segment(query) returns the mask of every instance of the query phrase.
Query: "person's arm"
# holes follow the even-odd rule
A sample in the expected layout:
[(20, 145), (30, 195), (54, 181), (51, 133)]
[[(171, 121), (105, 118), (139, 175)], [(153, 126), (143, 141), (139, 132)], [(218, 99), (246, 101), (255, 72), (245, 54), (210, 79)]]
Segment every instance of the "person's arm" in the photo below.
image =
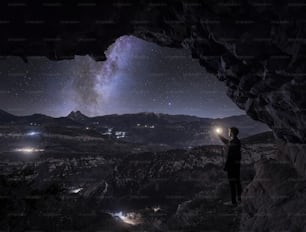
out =
[(218, 136), (220, 139), (224, 144), (228, 144), (229, 141), (224, 137), (222, 135), (218, 135)]

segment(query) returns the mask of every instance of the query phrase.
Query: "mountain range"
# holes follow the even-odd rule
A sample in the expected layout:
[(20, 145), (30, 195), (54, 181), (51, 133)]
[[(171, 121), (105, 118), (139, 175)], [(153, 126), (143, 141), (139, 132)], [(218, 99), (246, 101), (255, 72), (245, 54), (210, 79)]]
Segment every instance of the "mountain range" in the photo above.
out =
[(69, 128), (69, 135), (73, 136), (74, 132), (79, 136), (81, 131), (87, 135), (94, 135), (130, 143), (164, 146), (175, 148), (188, 148), (205, 145), (219, 144), (219, 141), (213, 129), (218, 126), (224, 128), (223, 134), (226, 136), (226, 128), (233, 126), (239, 127), (241, 138), (250, 136), (271, 130), (264, 124), (253, 120), (245, 115), (240, 115), (216, 119), (210, 118), (204, 118), (186, 115), (173, 115), (157, 113), (151, 113), (145, 112), (141, 113), (117, 115), (118, 114), (90, 117), (85, 115), (79, 111), (73, 111), (65, 117), (56, 118), (41, 114), (35, 114), (27, 116), (17, 116), (4, 111), (0, 109), (0, 125), (3, 127), (14, 127), (30, 129), (61, 134)]

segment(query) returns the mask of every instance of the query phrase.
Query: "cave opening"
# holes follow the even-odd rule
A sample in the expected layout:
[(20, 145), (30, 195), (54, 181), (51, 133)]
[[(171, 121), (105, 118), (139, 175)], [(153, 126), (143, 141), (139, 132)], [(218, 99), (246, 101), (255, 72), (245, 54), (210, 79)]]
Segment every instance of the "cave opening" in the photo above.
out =
[(40, 113), (56, 117), (62, 117), (67, 115), (72, 111), (80, 111), (86, 115), (93, 116), (111, 114), (121, 114), (147, 112), (170, 114), (180, 114), (191, 115), (206, 118), (222, 118), (237, 115), (244, 114), (226, 95), (226, 88), (223, 83), (219, 81), (198, 64), (198, 60), (192, 59), (190, 52), (184, 49), (161, 47), (152, 43), (139, 39), (133, 36), (121, 36), (105, 51), (106, 61), (95, 61), (89, 56), (77, 56), (73, 59), (69, 60), (51, 61), (44, 57), (27, 57), (27, 62), (17, 57), (9, 57), (1, 61), (1, 69), (6, 71), (1, 73), (2, 86), (1, 93), (3, 97), (1, 101), (2, 109), (14, 114), (21, 115)]
[[(242, 181), (245, 188), (254, 178), (254, 163), (263, 156), (270, 157), (275, 149), (273, 137), (269, 127), (250, 118), (227, 97), (225, 85), (201, 66), (197, 60), (192, 58), (189, 50), (163, 47), (131, 36), (121, 36), (105, 52), (106, 60), (98, 62), (88, 56), (76, 56), (71, 60), (51, 61), (44, 57), (27, 57), (27, 62), (17, 57), (8, 57), (0, 62), (1, 69), (6, 71), (1, 73), (1, 105), (5, 111), (0, 112), (1, 134), (5, 142), (0, 146), (7, 163), (18, 160), (13, 166), (18, 169), (20, 162), (24, 162), (27, 168), (20, 173), (32, 182), (26, 190), (30, 196), (36, 191), (48, 198), (37, 203), (47, 206), (53, 197), (75, 197), (76, 201), (56, 201), (54, 209), (63, 212), (63, 208), (67, 207), (71, 210), (78, 210), (84, 204), (84, 213), (102, 211), (101, 217), (105, 219), (109, 216), (113, 227), (123, 222), (125, 226), (134, 226), (135, 230), (153, 225), (159, 228), (175, 229), (180, 228), (198, 228), (199, 224), (191, 225), (191, 221), (205, 214), (204, 221), (212, 219), (209, 210), (216, 208), (219, 214), (233, 211), (222, 204), (222, 200), (228, 199), (228, 185), (222, 166), (225, 161), (225, 153), (215, 132), (215, 128), (226, 137), (228, 127), (237, 126), (240, 130), (240, 136), (244, 139), (243, 154)], [(206, 208), (185, 223), (178, 223), (184, 215), (193, 212), (192, 205), (198, 203), (200, 208)], [(240, 211), (227, 218), (219, 216), (220, 220), (225, 220), (237, 229)], [(203, 227), (210, 229), (216, 228), (227, 231), (227, 226), (217, 226), (212, 220)], [(47, 166), (48, 174), (43, 174), (39, 163)], [(20, 175), (13, 170), (8, 170), (4, 175)], [(146, 180), (147, 171), (152, 173), (150, 179)], [(47, 180), (47, 184), (42, 184), (41, 176)], [(53, 228), (66, 227), (60, 223)], [(101, 195), (100, 200), (96, 200), (95, 195)], [(54, 181), (60, 176), (62, 181)], [(76, 223), (73, 215), (71, 223)]]

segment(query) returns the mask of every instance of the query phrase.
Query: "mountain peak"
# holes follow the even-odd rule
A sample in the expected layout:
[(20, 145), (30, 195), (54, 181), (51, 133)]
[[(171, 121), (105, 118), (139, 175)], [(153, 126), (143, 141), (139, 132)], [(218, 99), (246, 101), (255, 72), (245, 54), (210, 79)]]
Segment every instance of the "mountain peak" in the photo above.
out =
[(0, 110), (0, 115), (5, 116), (3, 115), (8, 116), (8, 115), (11, 116), (15, 116), (1, 109)]
[(80, 111), (71, 111), (67, 117), (73, 120), (79, 121), (80, 120), (84, 120), (88, 118), (86, 115), (85, 115)]
[(7, 112), (1, 109), (0, 108), (0, 112), (3, 113), (7, 113)]
[(15, 120), (16, 118), (16, 116), (5, 111), (0, 109), (0, 122), (10, 122)]

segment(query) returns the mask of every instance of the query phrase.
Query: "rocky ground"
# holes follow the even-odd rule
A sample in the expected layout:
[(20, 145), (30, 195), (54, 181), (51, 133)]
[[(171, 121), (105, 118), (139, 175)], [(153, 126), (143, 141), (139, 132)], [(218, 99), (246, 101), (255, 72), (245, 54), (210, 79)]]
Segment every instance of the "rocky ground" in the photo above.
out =
[[(84, 153), (83, 148), (78, 153), (75, 143), (73, 152), (69, 154), (61, 150), (45, 150), (42, 154), (26, 159), (15, 158), (13, 153), (1, 153), (1, 215), (0, 220), (1, 230), (17, 231), (32, 230), (57, 231), (62, 230), (93, 231), (97, 230), (122, 231), (235, 231), (240, 227), (241, 207), (235, 209), (222, 203), (229, 200), (229, 190), (225, 172), (222, 170), (224, 159), (222, 146), (207, 146), (199, 147), (189, 150), (174, 150), (158, 152), (136, 152), (121, 153), (117, 150), (107, 149), (100, 153)], [(243, 188), (245, 188), (255, 176), (253, 164), (259, 162), (263, 157), (268, 158), (273, 156), (275, 147), (273, 143), (262, 143), (245, 144), (243, 148), (242, 173)]]

